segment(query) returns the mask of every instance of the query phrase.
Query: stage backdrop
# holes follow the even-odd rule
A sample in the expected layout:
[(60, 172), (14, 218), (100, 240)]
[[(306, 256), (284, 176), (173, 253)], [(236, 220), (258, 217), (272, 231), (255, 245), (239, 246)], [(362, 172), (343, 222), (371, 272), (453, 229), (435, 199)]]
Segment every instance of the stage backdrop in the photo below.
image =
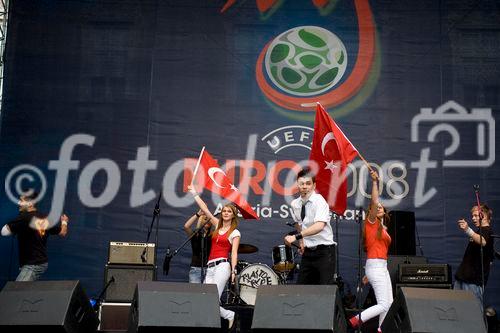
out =
[[(449, 0), (393, 1), (346, 0), (240, 1), (205, 0), (79, 1), (40, 1), (12, 0), (9, 18), (0, 139), (0, 176), (6, 184), (1, 190), (0, 213), (2, 224), (17, 215), (16, 196), (20, 189), (36, 185), (44, 195), (38, 206), (53, 217), (64, 211), (70, 218), (68, 238), (51, 237), (48, 244), (50, 265), (43, 279), (79, 279), (90, 295), (97, 295), (102, 288), (109, 241), (145, 242), (155, 203), (161, 190), (157, 264), (161, 267), (167, 246), (176, 249), (185, 238), (181, 225), (198, 210), (191, 197), (184, 192), (200, 150), (204, 145), (256, 210), (261, 220), (240, 221), (241, 242), (258, 246), (259, 252), (240, 256), (248, 262), (272, 265), (271, 251), (291, 228), (285, 224), (291, 220), (288, 204), (294, 193), (294, 167), (308, 159), (312, 139), (315, 101), (320, 101), (367, 160), (380, 171), (382, 201), (392, 210), (415, 211), (420, 247), (416, 250), (434, 263), (450, 263), (455, 271), (468, 242), (455, 221), (466, 216), (475, 200), (473, 184), (479, 185), (481, 198), (497, 212), (500, 208), (500, 169), (497, 161), (495, 124), (500, 106), (500, 10), (498, 1)], [(357, 268), (357, 239), (356, 208), (368, 206), (370, 186), (366, 167), (358, 159), (349, 167), (348, 210), (337, 222), (341, 276), (353, 287)], [(16, 239), (0, 238), (0, 285), (16, 276), (18, 267)], [(187, 281), (191, 250), (188, 245), (172, 261), (168, 277), (158, 270), (158, 280)], [(486, 303), (500, 306), (500, 262), (495, 261), (486, 291)], [(221, 199), (204, 191), (203, 197), (214, 210)]]

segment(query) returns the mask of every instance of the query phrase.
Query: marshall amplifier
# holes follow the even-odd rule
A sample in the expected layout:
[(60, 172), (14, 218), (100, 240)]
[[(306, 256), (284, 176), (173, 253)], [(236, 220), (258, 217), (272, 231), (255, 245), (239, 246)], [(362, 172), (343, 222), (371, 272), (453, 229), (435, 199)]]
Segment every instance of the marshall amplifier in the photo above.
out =
[(447, 264), (400, 264), (399, 269), (398, 282), (406, 284), (451, 284), (451, 267)]
[[(155, 243), (147, 243), (121, 242), (112, 241), (109, 245), (108, 260), (108, 264), (125, 264), (148, 265), (155, 265)], [(144, 248), (146, 250), (144, 253)]]

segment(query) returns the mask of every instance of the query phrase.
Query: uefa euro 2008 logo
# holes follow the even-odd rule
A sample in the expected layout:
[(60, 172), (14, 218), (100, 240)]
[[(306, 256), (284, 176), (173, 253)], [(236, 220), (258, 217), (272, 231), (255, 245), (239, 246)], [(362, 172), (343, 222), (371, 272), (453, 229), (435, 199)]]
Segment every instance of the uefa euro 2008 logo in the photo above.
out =
[(315, 26), (303, 26), (293, 28), (277, 36), (270, 44), (265, 55), (265, 68), (268, 77), (276, 87), (289, 94), (303, 97), (316, 95), (324, 92), (335, 86), (341, 79), (345, 72), (347, 65), (347, 54), (345, 46), (337, 36), (328, 30)]

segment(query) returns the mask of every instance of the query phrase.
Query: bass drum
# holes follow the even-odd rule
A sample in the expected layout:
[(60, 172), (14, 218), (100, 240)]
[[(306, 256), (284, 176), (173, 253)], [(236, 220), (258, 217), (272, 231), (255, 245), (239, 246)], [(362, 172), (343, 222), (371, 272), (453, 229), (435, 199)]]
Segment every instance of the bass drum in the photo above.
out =
[(264, 264), (251, 264), (243, 269), (240, 274), (238, 278), (239, 289), (240, 293), (240, 297), (246, 304), (251, 305), (255, 305), (257, 290), (261, 285), (278, 285), (279, 281), (278, 277), (274, 271), (271, 268)]

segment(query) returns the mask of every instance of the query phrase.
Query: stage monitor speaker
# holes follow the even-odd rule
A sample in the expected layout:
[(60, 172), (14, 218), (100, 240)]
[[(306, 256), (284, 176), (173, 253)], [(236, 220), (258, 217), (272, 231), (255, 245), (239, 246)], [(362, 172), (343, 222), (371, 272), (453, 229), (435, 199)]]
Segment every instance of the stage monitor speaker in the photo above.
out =
[(382, 332), (421, 333), (451, 333), (468, 333), (472, 332), (479, 333), (486, 333), (486, 328), (479, 300), (470, 291), (421, 288), (408, 288), (404, 287), (399, 289), (398, 294), (387, 315), (381, 327)]
[(110, 283), (108, 289), (106, 290), (104, 298), (106, 302), (131, 302), (133, 298), (136, 285), (138, 281), (150, 281), (154, 280), (154, 266), (150, 265), (115, 265), (107, 264), (105, 270), (105, 284), (109, 282), (113, 277), (114, 281)]
[(26, 331), (24, 332), (51, 333), (81, 333), (96, 332), (99, 321), (95, 312), (91, 307), (89, 299), (78, 281), (36, 281), (34, 282), (8, 282), (0, 293), (0, 331), (4, 333)]
[(147, 282), (138, 282), (132, 303), (129, 320), (129, 333), (140, 333), (163, 332), (170, 328), (175, 332), (191, 332), (196, 328), (202, 328), (203, 331), (214, 332), (220, 330), (221, 326), (219, 307), (219, 298), (217, 288), (215, 284), (201, 284), (179, 283), (157, 282)]
[(392, 211), (388, 214), (390, 215), (390, 220), (388, 224), (388, 232), (392, 240), (389, 250), (389, 255), (403, 255), (414, 256), (416, 253), (415, 228), (415, 213), (411, 211)]
[(347, 328), (347, 324), (342, 303), (338, 293), (338, 288), (334, 285), (263, 285), (258, 288), (252, 323), (252, 332), (272, 332), (276, 330), (284, 330), (296, 332), (346, 332)]

